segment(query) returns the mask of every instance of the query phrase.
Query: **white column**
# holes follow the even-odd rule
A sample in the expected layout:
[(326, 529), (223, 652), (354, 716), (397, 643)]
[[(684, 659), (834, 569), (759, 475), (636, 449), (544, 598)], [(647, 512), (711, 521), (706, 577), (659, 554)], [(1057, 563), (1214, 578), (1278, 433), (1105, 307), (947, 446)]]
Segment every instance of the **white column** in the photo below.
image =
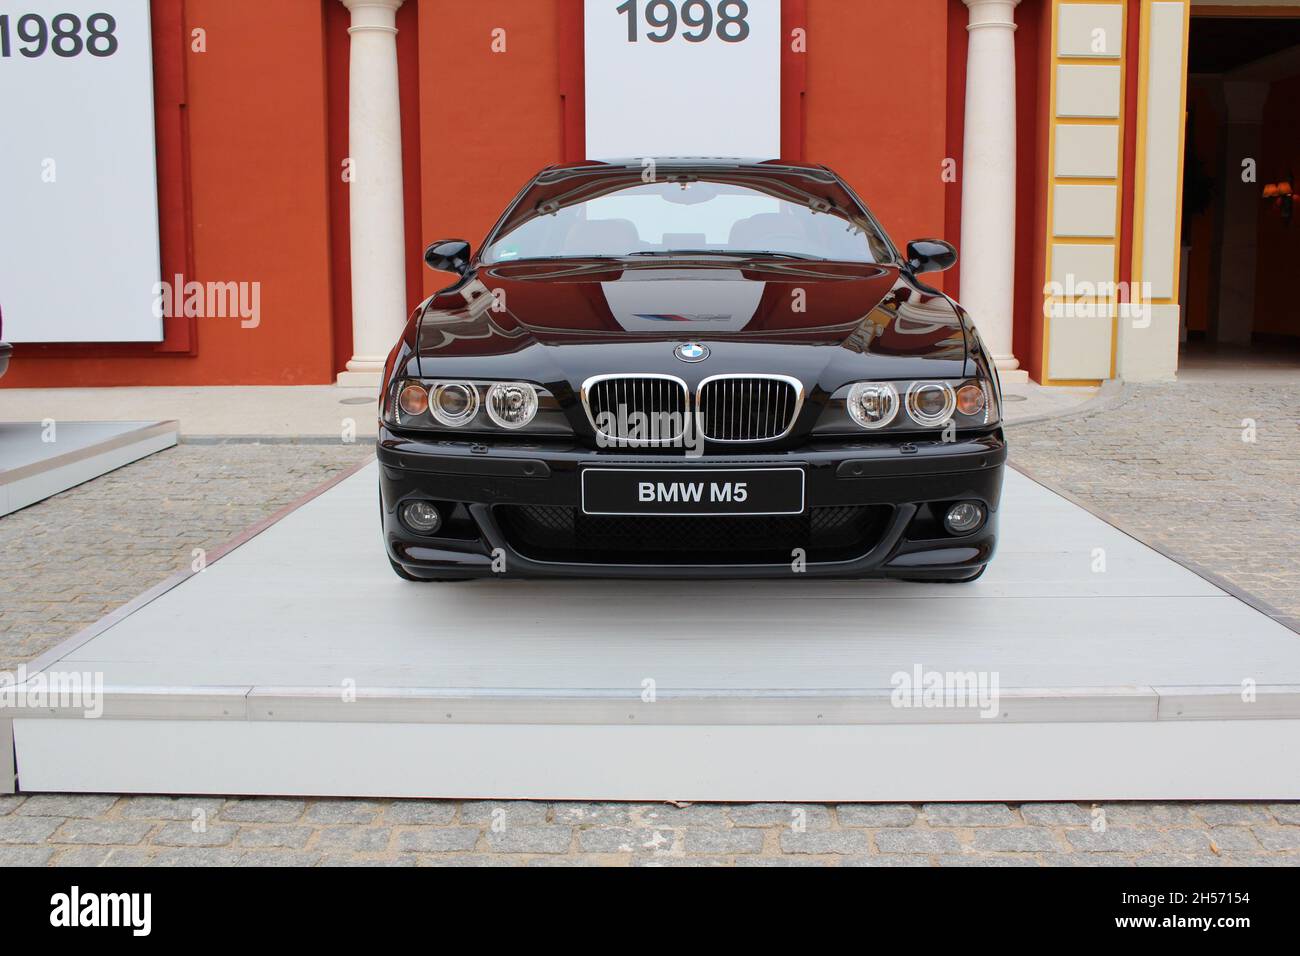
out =
[(960, 279), (961, 301), (971, 314), (994, 359), (1004, 382), (1027, 381), (1027, 376), (1012, 353), (1014, 287), (1016, 151), (1014, 10), (1019, 0), (964, 0), (969, 9), (963, 160)]
[(402, 160), (395, 13), (404, 0), (340, 0), (351, 11), (349, 82), (349, 149), (353, 175), (349, 186), (353, 355), (338, 378), (338, 385), (378, 387), (385, 359), (398, 338), (407, 318)]

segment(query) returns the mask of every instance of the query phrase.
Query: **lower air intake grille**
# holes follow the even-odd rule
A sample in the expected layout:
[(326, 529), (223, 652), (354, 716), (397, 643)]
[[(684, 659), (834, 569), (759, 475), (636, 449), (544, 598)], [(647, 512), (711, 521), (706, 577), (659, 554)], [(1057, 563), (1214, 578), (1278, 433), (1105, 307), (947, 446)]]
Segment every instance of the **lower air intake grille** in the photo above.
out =
[(848, 560), (866, 553), (880, 540), (891, 510), (889, 506), (845, 506), (813, 508), (801, 516), (592, 516), (567, 506), (497, 506), (493, 512), (510, 546), (524, 556), (539, 561), (616, 564), (759, 564), (790, 563), (794, 547), (804, 549), (810, 562)]

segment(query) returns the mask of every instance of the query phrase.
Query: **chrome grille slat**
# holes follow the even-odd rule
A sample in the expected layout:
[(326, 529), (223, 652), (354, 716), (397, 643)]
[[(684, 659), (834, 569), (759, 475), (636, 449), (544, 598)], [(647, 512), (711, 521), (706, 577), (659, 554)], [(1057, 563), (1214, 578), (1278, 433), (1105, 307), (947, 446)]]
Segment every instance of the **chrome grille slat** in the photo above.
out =
[[(679, 442), (684, 434), (689, 406), (688, 389), (685, 381), (675, 376), (652, 373), (596, 375), (583, 384), (581, 398), (591, 426), (601, 438), (618, 445), (653, 446)], [(646, 414), (648, 434), (631, 434), (635, 426), (631, 416)], [(604, 430), (598, 423), (603, 415), (611, 415), (613, 431)]]
[(715, 375), (702, 381), (696, 394), (697, 421), (704, 437), (711, 441), (728, 442), (768, 441), (782, 437), (792, 429), (803, 400), (802, 384), (791, 376), (764, 374)]

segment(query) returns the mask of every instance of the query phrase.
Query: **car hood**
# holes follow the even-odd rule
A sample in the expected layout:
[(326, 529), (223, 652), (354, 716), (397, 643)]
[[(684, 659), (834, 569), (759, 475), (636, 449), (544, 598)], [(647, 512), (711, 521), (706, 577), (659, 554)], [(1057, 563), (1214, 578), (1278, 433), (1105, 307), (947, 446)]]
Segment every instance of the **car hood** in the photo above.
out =
[[(964, 372), (968, 344), (962, 318), (948, 299), (915, 286), (891, 264), (702, 258), (635, 262), (599, 260), (569, 260), (480, 266), (458, 284), (432, 297), (420, 312), (417, 343), (421, 375), (426, 377), (517, 378), (548, 384), (567, 383), (576, 391), (586, 378), (596, 374), (650, 372), (674, 373), (692, 383), (713, 374), (770, 372), (793, 375), (828, 392), (851, 380), (961, 377)], [(676, 345), (689, 342), (706, 345), (708, 357), (690, 364), (675, 358)]]

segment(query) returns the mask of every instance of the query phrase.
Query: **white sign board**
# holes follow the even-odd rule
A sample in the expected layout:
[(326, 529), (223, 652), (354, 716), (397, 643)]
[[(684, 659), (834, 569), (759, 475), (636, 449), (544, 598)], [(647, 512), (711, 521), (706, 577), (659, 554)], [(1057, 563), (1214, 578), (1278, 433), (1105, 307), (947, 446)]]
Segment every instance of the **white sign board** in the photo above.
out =
[(0, 6), (0, 301), (4, 339), (13, 342), (114, 342), (162, 340), (162, 320), (154, 314), (155, 290), (160, 274), (150, 17), (148, 0), (11, 0)]
[(780, 155), (780, 0), (585, 0), (585, 99), (587, 156), (594, 159), (678, 156), (733, 156), (767, 159)]

